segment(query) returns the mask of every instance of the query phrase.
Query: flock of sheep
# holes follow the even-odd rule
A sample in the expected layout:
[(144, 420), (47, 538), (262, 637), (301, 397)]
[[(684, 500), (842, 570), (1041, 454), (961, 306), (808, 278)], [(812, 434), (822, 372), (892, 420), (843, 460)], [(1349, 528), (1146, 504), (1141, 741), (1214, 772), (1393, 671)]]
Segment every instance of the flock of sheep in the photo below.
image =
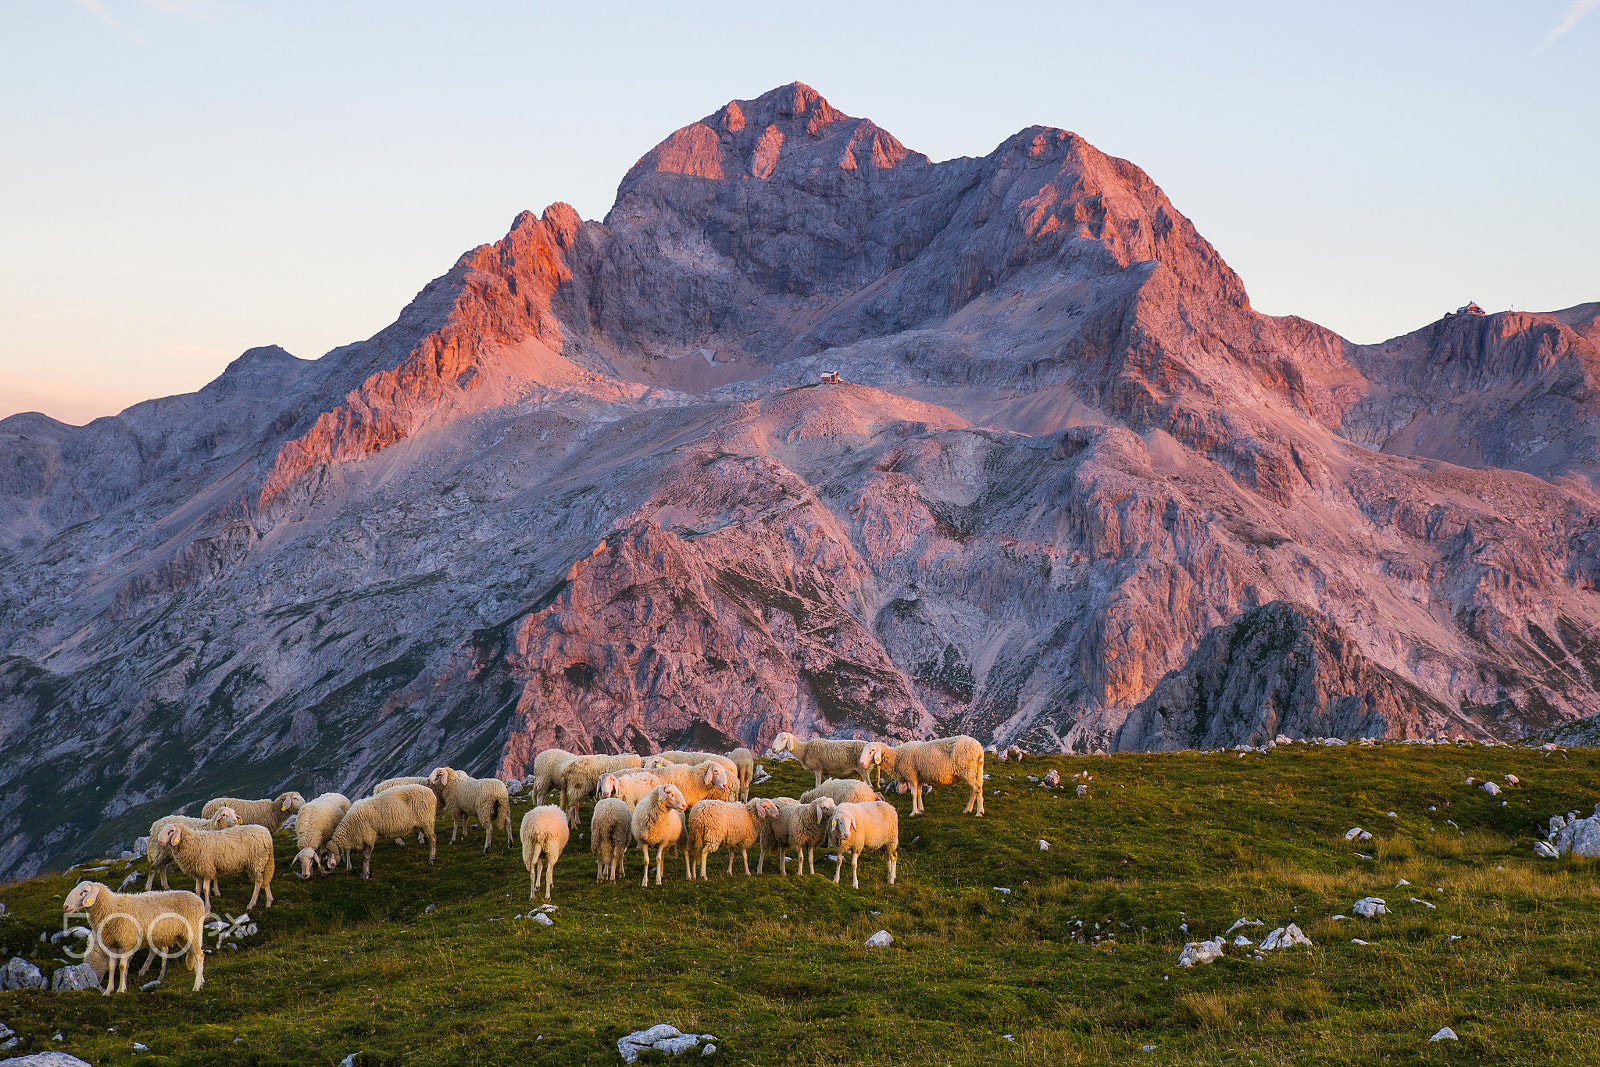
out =
[[(532, 808), (521, 820), (519, 836), (533, 900), (542, 884), (549, 901), (556, 862), (568, 843), (585, 799), (595, 800), (588, 830), (600, 880), (614, 882), (625, 873), (625, 852), (636, 844), (643, 854), (643, 886), (649, 884), (653, 848), (656, 884), (661, 885), (667, 851), (682, 851), (687, 879), (707, 878), (709, 855), (726, 848), (730, 876), (736, 849), (749, 876), (749, 849), (759, 848), (757, 874), (771, 852), (786, 876), (789, 852), (815, 875), (814, 851), (819, 844), (837, 851), (836, 884), (848, 855), (857, 889), (862, 852), (884, 852), (887, 883), (895, 882), (899, 837), (897, 812), (870, 784), (874, 773), (912, 795), (912, 816), (921, 813), (924, 790), (964, 781), (972, 791), (964, 811), (982, 816), (984, 749), (966, 735), (890, 746), (881, 742), (819, 739), (803, 742), (787, 731), (773, 739), (773, 754), (790, 754), (815, 775), (815, 787), (798, 797), (750, 798), (756, 756), (745, 747), (726, 753), (672, 751), (651, 755), (582, 755), (554, 749), (539, 753), (533, 765)], [(499, 778), (478, 779), (449, 767), (438, 767), (428, 776), (387, 779), (355, 803), (338, 793), (324, 793), (307, 802), (297, 791), (261, 801), (224, 797), (206, 802), (200, 817), (166, 816), (152, 824), (146, 854), (150, 867), (144, 893), (120, 893), (98, 882), (83, 881), (65, 898), (64, 913), (88, 913), (92, 935), (88, 960), (105, 982), (103, 992), (126, 991), (129, 962), (140, 946), (151, 949), (141, 975), (159, 954), (163, 976), (168, 960), (182, 954), (195, 974), (194, 990), (204, 985), (201, 935), (219, 875), (244, 873), (254, 881), (248, 909), (263, 895), (271, 908), (274, 834), (294, 815), (297, 851), (293, 862), (302, 878), (353, 866), (353, 855), (363, 853), (362, 879), (370, 878), (372, 851), (382, 839), (401, 843), (414, 831), (429, 847), (429, 864), (437, 858), (435, 820), (441, 803), (452, 817), (452, 844), (475, 822), (485, 831), (484, 852), (501, 829), (512, 844), (510, 792)], [(170, 889), (167, 870), (174, 865), (196, 882), (194, 892)], [(152, 890), (158, 874), (164, 890)]]

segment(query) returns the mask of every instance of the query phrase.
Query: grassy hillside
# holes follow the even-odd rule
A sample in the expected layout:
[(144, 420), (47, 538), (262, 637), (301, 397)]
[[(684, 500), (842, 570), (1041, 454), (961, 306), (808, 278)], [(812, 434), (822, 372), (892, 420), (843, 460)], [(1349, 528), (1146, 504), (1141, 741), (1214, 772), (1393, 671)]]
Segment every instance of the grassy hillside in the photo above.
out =
[[(417, 846), (379, 848), (370, 884), (344, 873), (305, 884), (286, 872), (293, 846), (280, 834), (277, 907), (255, 911), (262, 930), (243, 950), (210, 956), (205, 990), (193, 995), (182, 970), (150, 994), (0, 994), (0, 1018), (26, 1039), (12, 1054), (61, 1047), (95, 1063), (334, 1063), (361, 1049), (357, 1064), (617, 1063), (616, 1037), (660, 1021), (718, 1036), (717, 1061), (759, 1064), (1362, 1063), (1600, 1063), (1599, 875), (1593, 862), (1535, 860), (1530, 845), (1550, 815), (1600, 802), (1600, 751), (1292, 746), (1265, 754), (1069, 756), (990, 766), (987, 818), (961, 817), (965, 787), (938, 790), (917, 820), (902, 797), (900, 884), (884, 886), (882, 860), (863, 858), (861, 891), (820, 878), (715, 876), (710, 884), (684, 882), (681, 860), (661, 888), (640, 889), (638, 851), (630, 852), (627, 884), (597, 886), (587, 840), (574, 841), (558, 867), (553, 928), (512, 918), (527, 909), (527, 876), (516, 853), (441, 843), (436, 869)], [(60, 900), (77, 879), (65, 873), (0, 888), (4, 953), (54, 958), (39, 934), (60, 929)], [(1242, 915), (1264, 920), (1251, 939), (1292, 920), (1316, 943), (1254, 960), (1230, 945), (1226, 959), (1190, 970), (1175, 963), (1183, 942), (1219, 934)], [(1025, 780), (1050, 768), (1093, 773), (1088, 797), (1044, 790)], [(1369, 893), (1386, 897), (1394, 913), (1376, 920), (1330, 918)], [(810, 780), (790, 763), (755, 793), (796, 795)], [(1463, 783), (1509, 772), (1525, 782), (1498, 799)], [(895, 935), (893, 947), (869, 950), (861, 943), (880, 927)], [(228, 909), (248, 899), (242, 879), (224, 881)], [(1376, 835), (1361, 847), (1341, 839), (1357, 823)], [(1458, 1043), (1425, 1043), (1443, 1025), (1461, 1035)], [(124, 867), (95, 875), (116, 886)]]

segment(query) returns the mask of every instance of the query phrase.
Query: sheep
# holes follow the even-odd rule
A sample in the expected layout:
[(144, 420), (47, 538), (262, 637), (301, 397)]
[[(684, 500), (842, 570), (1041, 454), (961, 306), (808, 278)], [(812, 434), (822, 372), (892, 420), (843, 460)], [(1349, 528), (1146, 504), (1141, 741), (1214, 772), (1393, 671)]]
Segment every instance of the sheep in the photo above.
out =
[(205, 804), (202, 810), (202, 817), (211, 818), (224, 806), (234, 808), (242, 825), (261, 825), (275, 833), (289, 816), (304, 804), (304, 799), (299, 792), (286, 792), (273, 799), (252, 800), (224, 797), (212, 799)]
[(602, 775), (596, 787), (596, 796), (601, 799), (614, 798), (622, 800), (630, 810), (637, 805), (638, 801), (652, 789), (662, 784), (662, 779), (653, 773), (639, 771), (626, 774), (618, 774), (610, 773)]
[(883, 800), (864, 803), (845, 803), (837, 806), (828, 822), (827, 842), (838, 854), (834, 883), (839, 884), (845, 854), (849, 854), (852, 864), (852, 887), (859, 889), (858, 866), (861, 852), (882, 849), (886, 854), (887, 882), (892, 885), (896, 878), (898, 839), (898, 815), (895, 807)]
[(327, 792), (306, 803), (297, 813), (296, 842), (298, 850), (293, 861), (302, 879), (310, 879), (313, 867), (321, 869), (318, 854), (352, 804), (342, 793)]
[(737, 766), (739, 783), (739, 799), (743, 802), (749, 802), (749, 791), (753, 782), (755, 767), (755, 755), (753, 751), (744, 747), (739, 747), (728, 753), (728, 757)]
[(166, 816), (156, 820), (151, 826), (146, 847), (146, 856), (150, 869), (145, 891), (151, 891), (155, 877), (159, 873), (165, 890), (170, 890), (167, 869), (172, 861), (170, 850), (159, 842), (161, 833), (168, 824), (177, 824), (189, 829), (218, 829), (236, 825), (240, 822), (237, 812), (228, 807), (221, 807), (211, 819), (173, 815)]
[(825, 841), (828, 818), (836, 805), (830, 797), (823, 796), (808, 804), (798, 803), (780, 807), (775, 833), (780, 865), (780, 874), (787, 876), (787, 850), (792, 847), (796, 850), (800, 873), (804, 875), (808, 859), (811, 873), (815, 875), (814, 854), (816, 845)]
[(569, 821), (576, 823), (579, 816), (582, 799), (594, 793), (600, 777), (605, 774), (640, 768), (643, 759), (636, 754), (627, 753), (618, 755), (583, 755), (564, 762), (556, 778), (561, 792), (561, 806), (567, 813)]
[(434, 791), (436, 797), (442, 801), (442, 787), (431, 783), (428, 776), (404, 776), (384, 780), (377, 784), (373, 789), (370, 795), (375, 796), (390, 789), (405, 785), (422, 785), (427, 786)]
[[(432, 790), (424, 786), (406, 785), (354, 802), (323, 848), (323, 866), (331, 870), (336, 864), (342, 852), (347, 856), (357, 849), (364, 850), (363, 879), (369, 879), (372, 852), (377, 842), (385, 838), (404, 837), (414, 830), (420, 830), (429, 847), (429, 864), (435, 863), (437, 844), (434, 826), (438, 802)], [(347, 857), (346, 867), (351, 866)]]
[(558, 749), (547, 749), (539, 753), (534, 760), (534, 782), (531, 794), (532, 801), (536, 806), (543, 803), (547, 793), (559, 778), (560, 771), (569, 760), (577, 758), (577, 754)]
[(757, 873), (763, 873), (765, 856), (770, 852), (775, 855), (780, 854), (777, 835), (777, 824), (782, 808), (799, 804), (794, 798), (784, 797), (760, 798), (746, 802), (756, 820), (759, 837), (760, 852), (758, 862)]
[(708, 881), (707, 868), (709, 854), (725, 847), (728, 851), (728, 875), (733, 875), (734, 849), (740, 849), (747, 877), (751, 874), (748, 862), (748, 848), (758, 844), (760, 839), (753, 812), (742, 803), (716, 800), (702, 800), (690, 807), (686, 820), (686, 832), (691, 880), (694, 876), (694, 863), (698, 861), (700, 878)]
[(648, 773), (656, 776), (662, 783), (676, 786), (690, 805), (704, 799), (731, 800), (736, 794), (736, 781), (723, 766), (714, 762), (698, 766), (674, 764), (647, 771), (622, 772), (619, 777)]
[(673, 750), (659, 753), (659, 758), (666, 759), (672, 763), (693, 766), (700, 766), (710, 762), (723, 766), (736, 781), (739, 777), (739, 769), (735, 761), (726, 756), (710, 752)]
[(509, 848), (513, 840), (510, 824), (510, 798), (504, 782), (496, 778), (477, 779), (450, 767), (440, 766), (429, 775), (429, 784), (438, 786), (445, 806), (452, 816), (452, 844), (456, 840), (458, 828), (462, 837), (466, 836), (469, 819), (475, 817), (485, 831), (484, 853), (488, 852), (496, 829), (505, 829)]
[(174, 860), (183, 871), (196, 879), (196, 893), (202, 895), (209, 911), (211, 894), (217, 887), (217, 876), (242, 872), (250, 875), (254, 883), (254, 889), (246, 908), (253, 908), (261, 892), (265, 890), (267, 908), (273, 905), (271, 882), (275, 870), (272, 831), (258, 824), (244, 824), (216, 830), (188, 830), (170, 823), (161, 833), (161, 843), (170, 849)]
[(570, 836), (570, 826), (566, 815), (559, 806), (543, 805), (530, 809), (521, 820), (520, 835), (523, 861), (530, 873), (530, 900), (535, 899), (542, 875), (546, 891), (546, 901), (550, 899), (553, 886), (554, 868)]
[(651, 845), (658, 846), (656, 861), (656, 885), (662, 884), (664, 852), (669, 847), (678, 847), (683, 835), (685, 826), (683, 814), (689, 806), (684, 794), (676, 785), (668, 783), (652, 789), (634, 808), (630, 827), (633, 839), (638, 842), (644, 854), (644, 876), (641, 884), (647, 887), (649, 883)]
[(204, 986), (203, 926), (208, 908), (197, 894), (182, 890), (131, 894), (116, 893), (97, 881), (81, 881), (64, 900), (62, 913), (87, 912), (93, 935), (89, 959), (98, 973), (101, 961), (107, 963), (107, 980), (102, 995), (127, 991), (127, 975), (132, 956), (142, 944), (165, 955), (170, 948), (181, 947), (191, 970), (195, 971), (194, 992)]
[(838, 804), (867, 802), (884, 799), (869, 784), (858, 779), (845, 779), (831, 778), (816, 787), (801, 794), (800, 801), (807, 804), (821, 796), (829, 796)]
[(849, 739), (835, 740), (817, 738), (806, 742), (800, 742), (791, 732), (781, 732), (774, 738), (771, 748), (774, 753), (792, 752), (803, 767), (814, 772), (816, 785), (820, 786), (826, 777), (856, 777), (863, 781), (869, 781), (868, 771), (858, 763), (861, 751), (869, 742)]
[(879, 742), (872, 742), (861, 754), (858, 763), (863, 770), (875, 766), (899, 779), (909, 787), (912, 795), (912, 816), (924, 811), (922, 785), (949, 785), (961, 780), (970, 785), (971, 794), (963, 813), (972, 812), (976, 804), (976, 818), (984, 814), (983, 786), (984, 750), (977, 740), (967, 735), (958, 735), (953, 737), (904, 743), (895, 748)]
[(625, 855), (632, 842), (631, 832), (632, 806), (623, 799), (613, 797), (600, 799), (594, 807), (590, 828), (591, 848), (597, 858), (597, 881), (616, 881), (620, 875), (625, 877)]

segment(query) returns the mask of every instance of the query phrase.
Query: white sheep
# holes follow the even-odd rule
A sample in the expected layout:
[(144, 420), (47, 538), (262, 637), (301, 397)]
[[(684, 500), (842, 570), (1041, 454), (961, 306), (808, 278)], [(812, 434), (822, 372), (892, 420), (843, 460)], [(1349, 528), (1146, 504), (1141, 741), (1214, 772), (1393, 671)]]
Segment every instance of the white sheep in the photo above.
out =
[(513, 840), (510, 825), (510, 798), (504, 782), (496, 778), (474, 778), (461, 771), (442, 765), (431, 773), (428, 780), (431, 785), (437, 785), (445, 807), (452, 816), (452, 844), (456, 840), (458, 829), (462, 837), (466, 836), (469, 820), (474, 817), (485, 830), (484, 854), (488, 852), (496, 830), (505, 829), (508, 848)]
[(815, 773), (815, 785), (820, 786), (826, 778), (856, 777), (863, 781), (869, 781), (868, 771), (858, 763), (862, 750), (869, 742), (852, 739), (815, 739), (802, 743), (791, 732), (781, 732), (773, 740), (771, 748), (773, 753), (792, 752), (803, 767)]
[(442, 787), (432, 784), (428, 776), (403, 776), (383, 780), (374, 787), (370, 795), (377, 795), (390, 789), (405, 785), (421, 785), (426, 786), (433, 790), (437, 798), (442, 801)]
[(595, 805), (589, 831), (592, 851), (597, 856), (597, 881), (617, 881), (619, 875), (625, 877), (625, 853), (632, 843), (631, 830), (632, 806), (620, 797), (601, 798)]
[(577, 758), (577, 754), (558, 749), (549, 749), (539, 752), (533, 763), (534, 777), (531, 798), (535, 805), (543, 803), (549, 790), (554, 786), (558, 779), (562, 768), (569, 760)]
[(698, 766), (674, 764), (656, 768), (649, 771), (620, 772), (619, 777), (646, 773), (654, 775), (663, 783), (676, 786), (690, 806), (704, 799), (732, 800), (737, 794), (737, 781), (721, 764), (709, 762)]
[(816, 787), (801, 794), (800, 802), (809, 803), (821, 796), (827, 796), (833, 799), (836, 804), (869, 802), (882, 799), (867, 782), (856, 779), (830, 778)]
[(763, 873), (766, 854), (780, 855), (781, 851), (778, 844), (777, 826), (783, 807), (798, 805), (800, 801), (787, 797), (759, 798), (746, 802), (756, 820), (759, 837), (760, 853), (758, 861), (757, 873)]
[(697, 766), (712, 762), (724, 767), (733, 779), (737, 780), (739, 776), (738, 764), (728, 756), (704, 751), (671, 750), (659, 753), (658, 758), (667, 760), (674, 764)]
[(551, 897), (555, 865), (570, 836), (570, 827), (566, 814), (556, 805), (544, 805), (531, 808), (520, 822), (520, 836), (523, 861), (530, 874), (530, 900), (534, 899), (542, 877), (546, 890), (546, 901)]
[(892, 885), (896, 878), (898, 839), (898, 814), (893, 805), (883, 801), (839, 804), (830, 817), (828, 825), (828, 846), (837, 849), (838, 860), (833, 881), (838, 885), (845, 856), (849, 854), (852, 864), (852, 887), (859, 888), (858, 868), (861, 852), (881, 849), (885, 852), (888, 883)]
[(684, 834), (685, 824), (683, 814), (689, 806), (683, 792), (674, 784), (664, 784), (652, 790), (633, 809), (631, 825), (632, 837), (640, 846), (644, 854), (644, 871), (643, 886), (649, 886), (650, 848), (658, 845), (656, 861), (656, 885), (662, 884), (664, 855), (667, 848), (679, 846)]
[(216, 798), (207, 802), (202, 809), (202, 817), (211, 818), (224, 806), (233, 808), (238, 815), (242, 825), (261, 825), (275, 833), (289, 816), (305, 803), (301, 793), (291, 791), (281, 794), (277, 798), (253, 800), (227, 797)]
[(310, 879), (313, 868), (320, 869), (319, 852), (331, 837), (335, 829), (351, 805), (349, 798), (335, 792), (323, 793), (302, 806), (296, 816), (296, 845), (298, 849), (293, 861), (302, 879)]
[(161, 833), (161, 843), (168, 848), (180, 869), (196, 879), (196, 893), (202, 895), (209, 910), (212, 891), (218, 892), (217, 879), (219, 875), (246, 873), (253, 879), (254, 888), (246, 909), (254, 907), (261, 892), (265, 890), (267, 908), (274, 904), (271, 883), (275, 869), (272, 830), (258, 824), (247, 824), (212, 830), (188, 830), (170, 823)]
[(346, 856), (346, 868), (350, 868), (349, 855), (358, 849), (364, 851), (363, 879), (369, 879), (372, 850), (380, 839), (403, 838), (413, 831), (420, 831), (429, 846), (429, 864), (435, 863), (437, 847), (435, 824), (438, 801), (432, 790), (425, 786), (406, 785), (354, 802), (323, 849), (323, 865), (330, 870), (336, 865), (341, 854)]
[(739, 799), (743, 802), (749, 802), (749, 791), (753, 782), (755, 767), (755, 754), (749, 748), (738, 747), (728, 753), (728, 758), (733, 761), (738, 770), (739, 790)]
[(223, 806), (210, 818), (189, 817), (180, 815), (169, 815), (156, 820), (151, 826), (146, 847), (146, 857), (150, 867), (145, 891), (151, 891), (155, 877), (159, 873), (165, 890), (170, 890), (167, 870), (172, 861), (170, 850), (160, 842), (160, 834), (167, 825), (176, 824), (189, 829), (218, 829), (237, 825), (241, 822), (236, 812), (231, 808)]
[(977, 740), (967, 735), (958, 735), (953, 737), (904, 743), (895, 748), (877, 741), (865, 747), (859, 758), (859, 766), (864, 770), (874, 767), (899, 779), (909, 787), (912, 798), (912, 816), (924, 811), (922, 786), (949, 785), (962, 780), (970, 786), (971, 794), (963, 813), (972, 812), (975, 804), (977, 818), (984, 814), (983, 788), (984, 750)]
[(126, 992), (128, 971), (132, 957), (142, 945), (165, 955), (175, 948), (181, 948), (191, 970), (195, 971), (194, 991), (199, 991), (204, 985), (203, 923), (209, 909), (198, 895), (183, 890), (127, 894), (116, 893), (97, 881), (80, 882), (64, 900), (63, 913), (87, 912), (94, 944), (90, 946), (91, 961), (98, 973), (101, 960), (107, 962), (107, 981), (102, 993)]
[(582, 799), (595, 793), (599, 779), (605, 774), (641, 768), (642, 758), (636, 754), (625, 753), (616, 755), (582, 755), (563, 762), (556, 779), (560, 793), (560, 803), (570, 822), (575, 824), (579, 818)]
[(800, 874), (804, 875), (809, 860), (810, 873), (815, 874), (814, 859), (815, 846), (825, 842), (828, 819), (836, 805), (831, 798), (824, 796), (808, 804), (797, 803), (787, 806), (781, 806), (775, 829), (776, 842), (780, 859), (780, 873), (786, 877), (787, 849), (795, 848)]
[(691, 880), (694, 875), (694, 867), (698, 862), (700, 879), (707, 880), (708, 855), (722, 848), (728, 848), (728, 875), (733, 874), (734, 849), (740, 849), (747, 877), (751, 874), (748, 862), (748, 848), (759, 844), (760, 836), (752, 811), (742, 803), (716, 800), (701, 800), (689, 809), (686, 819), (686, 832)]
[(602, 775), (596, 787), (596, 796), (601, 799), (614, 798), (622, 800), (631, 810), (650, 790), (662, 784), (661, 778), (651, 772), (637, 771), (625, 774), (610, 773)]

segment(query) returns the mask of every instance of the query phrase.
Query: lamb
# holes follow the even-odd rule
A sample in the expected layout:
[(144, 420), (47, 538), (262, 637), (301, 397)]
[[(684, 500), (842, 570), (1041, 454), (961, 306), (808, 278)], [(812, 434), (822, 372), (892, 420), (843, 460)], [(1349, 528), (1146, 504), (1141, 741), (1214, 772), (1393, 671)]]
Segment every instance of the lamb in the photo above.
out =
[(759, 836), (760, 852), (758, 862), (757, 873), (763, 873), (765, 856), (770, 852), (775, 855), (780, 854), (777, 835), (777, 823), (783, 808), (799, 804), (794, 798), (780, 797), (776, 798), (758, 798), (747, 803), (756, 821)]
[(591, 820), (590, 831), (591, 848), (597, 858), (597, 881), (617, 881), (619, 875), (625, 876), (625, 855), (632, 842), (631, 832), (632, 806), (623, 799), (611, 797), (599, 800), (595, 805)]
[(810, 872), (815, 875), (814, 854), (816, 845), (825, 841), (828, 820), (836, 805), (831, 798), (824, 796), (808, 804), (797, 803), (789, 806), (781, 806), (776, 825), (775, 836), (780, 859), (780, 874), (787, 876), (787, 849), (796, 849), (799, 873), (804, 874), (809, 859)]
[(314, 866), (321, 870), (318, 855), (351, 805), (349, 799), (339, 793), (328, 792), (303, 805), (297, 814), (296, 828), (296, 844), (298, 849), (293, 862), (299, 869), (301, 879), (310, 879)]
[(849, 739), (833, 740), (820, 738), (801, 743), (791, 732), (781, 732), (774, 738), (771, 748), (774, 753), (792, 752), (803, 766), (815, 774), (815, 785), (820, 786), (826, 777), (855, 777), (869, 782), (868, 771), (858, 762), (863, 748), (870, 742)]
[(753, 782), (755, 767), (755, 756), (753, 751), (744, 747), (739, 747), (728, 753), (728, 757), (737, 766), (739, 783), (739, 799), (743, 802), (749, 802), (749, 791)]
[(241, 824), (266, 826), (274, 834), (289, 816), (305, 803), (301, 793), (291, 791), (281, 794), (277, 798), (253, 800), (226, 797), (216, 798), (207, 802), (202, 809), (202, 817), (211, 818), (224, 806), (233, 808), (238, 815)]
[(204, 896), (205, 907), (209, 910), (211, 893), (217, 889), (217, 876), (242, 872), (250, 875), (254, 883), (254, 890), (246, 908), (253, 908), (261, 892), (265, 889), (267, 908), (273, 905), (271, 882), (275, 870), (272, 831), (258, 824), (244, 824), (216, 830), (186, 830), (182, 826), (170, 824), (161, 833), (160, 842), (171, 851), (174, 860), (183, 871), (196, 879), (196, 893)]
[(828, 845), (837, 850), (838, 858), (834, 880), (838, 885), (845, 855), (849, 854), (852, 864), (852, 887), (859, 889), (858, 866), (861, 852), (881, 849), (885, 851), (888, 883), (894, 884), (897, 866), (898, 832), (898, 814), (893, 805), (883, 801), (839, 804), (828, 821)]
[(690, 807), (686, 821), (686, 831), (691, 880), (697, 859), (701, 880), (708, 880), (707, 867), (709, 854), (724, 847), (728, 849), (728, 875), (733, 875), (734, 849), (740, 849), (747, 877), (751, 874), (748, 862), (748, 848), (759, 843), (759, 833), (753, 811), (741, 803), (716, 800), (702, 800)]
[(548, 792), (559, 778), (560, 772), (568, 761), (577, 758), (576, 754), (559, 749), (547, 749), (539, 753), (534, 760), (534, 783), (532, 788), (531, 797), (534, 804), (542, 804)]
[(80, 882), (63, 901), (63, 913), (87, 912), (95, 943), (91, 947), (91, 963), (108, 960), (107, 981), (102, 995), (126, 991), (128, 970), (133, 955), (143, 944), (165, 955), (169, 949), (181, 948), (191, 970), (195, 971), (194, 992), (204, 986), (203, 926), (208, 908), (197, 894), (181, 890), (131, 894), (116, 893), (97, 881)]
[(496, 778), (477, 779), (450, 767), (440, 766), (429, 775), (429, 784), (438, 786), (445, 806), (452, 816), (452, 831), (451, 844), (455, 842), (458, 830), (465, 838), (469, 819), (475, 817), (485, 831), (484, 853), (488, 852), (496, 829), (505, 829), (509, 848), (513, 840), (510, 825), (510, 798), (504, 782)]
[(365, 851), (362, 879), (369, 879), (372, 853), (377, 841), (388, 838), (402, 838), (414, 830), (421, 832), (429, 847), (429, 864), (435, 863), (437, 846), (434, 826), (438, 801), (431, 789), (417, 785), (406, 785), (354, 802), (323, 849), (323, 865), (329, 869), (336, 865), (341, 853), (348, 855), (358, 849)]
[(906, 742), (895, 748), (879, 742), (872, 742), (861, 754), (858, 763), (863, 770), (875, 766), (899, 779), (909, 787), (912, 797), (912, 816), (919, 814), (924, 810), (922, 785), (949, 785), (961, 780), (970, 785), (971, 794), (963, 813), (972, 812), (976, 804), (976, 818), (984, 814), (983, 785), (984, 752), (977, 740), (965, 734), (926, 741)]
[(800, 801), (807, 804), (821, 796), (827, 796), (833, 799), (836, 804), (869, 802), (883, 799), (869, 784), (858, 779), (844, 779), (830, 778), (818, 786), (801, 794)]
[(704, 799), (731, 800), (736, 794), (735, 780), (720, 764), (708, 763), (700, 766), (673, 764), (649, 771), (625, 772), (619, 777), (648, 773), (656, 776), (662, 783), (676, 786), (690, 806)]
[(170, 890), (167, 867), (173, 862), (170, 850), (159, 842), (161, 833), (168, 824), (177, 824), (189, 829), (218, 829), (238, 825), (240, 821), (236, 811), (228, 807), (221, 807), (211, 819), (174, 815), (166, 816), (156, 820), (151, 826), (146, 847), (146, 856), (150, 869), (145, 891), (151, 891), (156, 874), (160, 874), (164, 890)]
[(582, 799), (593, 794), (602, 775), (641, 767), (642, 758), (636, 754), (626, 753), (618, 755), (583, 755), (564, 762), (561, 767), (557, 779), (561, 793), (561, 806), (567, 813), (569, 821), (575, 823), (579, 816)]
[(570, 827), (566, 814), (558, 806), (542, 805), (530, 809), (521, 820), (520, 835), (523, 861), (530, 873), (530, 900), (535, 899), (542, 875), (546, 891), (546, 901), (550, 899), (553, 886), (554, 868), (570, 837)]
[(626, 774), (609, 773), (601, 776), (596, 788), (596, 796), (601, 799), (614, 798), (622, 800), (630, 810), (637, 805), (638, 801), (652, 789), (662, 784), (662, 780), (653, 773), (640, 771)]
[(685, 825), (683, 814), (689, 806), (684, 794), (676, 785), (668, 783), (651, 790), (633, 809), (631, 825), (632, 836), (644, 853), (644, 877), (641, 884), (647, 887), (649, 883), (651, 845), (658, 846), (656, 861), (656, 885), (662, 884), (664, 852), (669, 847), (678, 847), (684, 833)]

